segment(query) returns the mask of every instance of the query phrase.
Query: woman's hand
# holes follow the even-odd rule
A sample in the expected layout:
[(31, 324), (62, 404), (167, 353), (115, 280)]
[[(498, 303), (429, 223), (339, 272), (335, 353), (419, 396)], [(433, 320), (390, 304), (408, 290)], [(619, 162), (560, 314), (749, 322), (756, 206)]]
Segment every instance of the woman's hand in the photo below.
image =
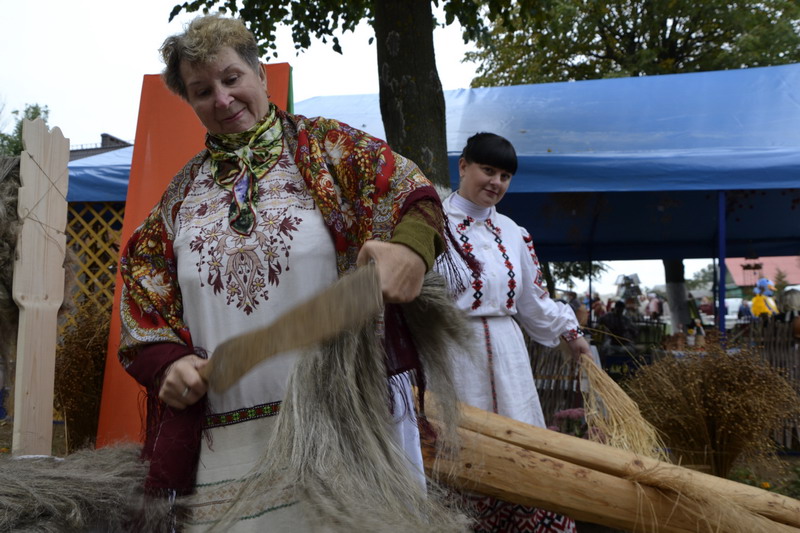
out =
[(173, 362), (165, 371), (159, 391), (159, 399), (171, 407), (179, 409), (183, 409), (198, 402), (207, 393), (207, 385), (200, 375), (198, 370), (207, 364), (209, 361), (193, 354), (189, 354)]
[(373, 240), (369, 240), (362, 246), (357, 259), (357, 265), (361, 266), (367, 264), (370, 259), (374, 260), (378, 269), (383, 297), (386, 302), (395, 303), (404, 303), (411, 302), (420, 294), (426, 270), (426, 265), (422, 257), (405, 245)]
[(583, 336), (580, 336), (568, 342), (567, 345), (569, 346), (573, 359), (574, 363), (580, 363), (581, 358), (581, 354), (586, 353), (591, 359), (592, 355), (591, 349), (589, 344)]

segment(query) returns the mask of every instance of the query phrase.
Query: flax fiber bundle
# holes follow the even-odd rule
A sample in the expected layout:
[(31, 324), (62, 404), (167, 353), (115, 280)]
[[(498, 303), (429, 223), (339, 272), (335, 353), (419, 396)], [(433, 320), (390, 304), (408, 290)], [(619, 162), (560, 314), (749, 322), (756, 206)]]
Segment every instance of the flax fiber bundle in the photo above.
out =
[[(0, 462), (0, 531), (29, 532), (101, 532), (140, 531), (157, 532), (168, 522), (168, 502), (154, 501), (144, 506), (143, 484), (147, 466), (139, 460), (140, 446), (132, 445), (121, 447), (110, 447), (96, 450), (86, 449), (67, 456), (63, 459), (51, 457), (18, 457), (1, 456)], [(148, 516), (140, 514), (143, 507), (147, 508)]]
[[(428, 489), (410, 472), (404, 452), (396, 445), (392, 435), (392, 416), (387, 407), (388, 389), (382, 343), (372, 324), (356, 332), (345, 332), (322, 349), (305, 354), (296, 364), (275, 430), (264, 446), (265, 453), (224, 516), (212, 527), (212, 531), (225, 531), (238, 517), (246, 514), (251, 501), (263, 497), (279, 499), (288, 497), (300, 503), (311, 524), (335, 531), (395, 532), (400, 531), (429, 532), (467, 531), (468, 520), (461, 512), (445, 505), (435, 484), (429, 484)], [(439, 437), (440, 450), (454, 449), (446, 442), (455, 436), (455, 422), (458, 410), (450, 369), (452, 348), (469, 349), (469, 329), (461, 313), (454, 307), (443, 277), (429, 272), (419, 298), (404, 307), (404, 313), (421, 357), (427, 385), (439, 391), (438, 407), (443, 424)], [(413, 406), (394, 405), (395, 416), (408, 412)]]

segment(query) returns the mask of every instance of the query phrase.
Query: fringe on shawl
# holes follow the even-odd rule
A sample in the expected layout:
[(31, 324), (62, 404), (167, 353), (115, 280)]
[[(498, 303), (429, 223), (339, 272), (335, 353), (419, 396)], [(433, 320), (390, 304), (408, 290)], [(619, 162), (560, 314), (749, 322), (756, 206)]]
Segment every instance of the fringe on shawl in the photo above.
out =
[[(243, 488), (211, 531), (225, 531), (242, 516), (250, 501), (267, 496), (275, 500), (290, 498), (299, 502), (312, 524), (337, 531), (394, 532), (398, 531), (435, 532), (468, 531), (469, 519), (458, 509), (447, 505), (447, 491), (431, 480), (426, 490), (409, 468), (404, 452), (396, 445), (392, 436), (392, 417), (387, 409), (388, 385), (381, 340), (371, 325), (357, 332), (345, 333), (322, 349), (308, 354), (299, 361), (291, 377), (275, 430), (263, 447), (265, 452), (257, 466), (245, 477)], [(470, 330), (465, 317), (453, 304), (446, 284), (440, 274), (428, 273), (420, 298), (403, 307), (421, 356), (422, 366), (430, 386), (437, 391), (446, 427), (437, 437), (441, 454), (457, 450), (456, 432), (458, 413), (457, 400), (451, 372), (454, 350), (469, 350)]]
[(149, 344), (139, 349), (139, 354), (126, 369), (138, 382), (146, 384), (146, 403), (144, 445), (142, 449), (142, 459), (149, 461), (149, 469), (145, 484), (146, 493), (156, 498), (174, 492), (180, 495), (188, 494), (193, 490), (203, 431), (202, 425), (207, 409), (206, 397), (185, 409), (175, 409), (167, 406), (157, 398), (162, 376), (170, 364), (184, 356), (193, 353), (203, 356), (205, 352), (201, 348), (165, 342)]
[[(404, 216), (418, 217), (424, 220), (443, 237), (442, 245), (443, 249), (437, 250), (436, 269), (445, 274), (450, 281), (450, 296), (458, 296), (470, 285), (473, 275), (480, 276), (483, 267), (476, 258), (465, 253), (460, 244), (451, 230), (447, 215), (443, 210), (441, 198), (443, 187), (435, 186), (431, 188), (436, 194), (435, 199), (431, 194), (421, 201), (411, 202)], [(466, 272), (460, 263), (465, 263), (468, 269)]]

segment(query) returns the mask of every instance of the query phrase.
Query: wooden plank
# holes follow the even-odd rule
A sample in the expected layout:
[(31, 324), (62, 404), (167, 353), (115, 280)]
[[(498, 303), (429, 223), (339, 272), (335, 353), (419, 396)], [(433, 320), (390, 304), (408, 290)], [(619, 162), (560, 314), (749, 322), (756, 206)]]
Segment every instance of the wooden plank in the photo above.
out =
[(20, 310), (19, 317), (14, 395), (14, 424), (12, 436), (12, 454), (17, 455), (51, 455), (54, 373), (57, 336), (57, 314), (64, 297), (64, 263), (66, 239), (67, 202), (69, 142), (57, 127), (50, 133), (42, 119), (23, 122), (23, 145), (25, 149), (21, 155), (18, 215), (22, 225), (16, 248), (16, 259), (14, 267), (13, 296)]

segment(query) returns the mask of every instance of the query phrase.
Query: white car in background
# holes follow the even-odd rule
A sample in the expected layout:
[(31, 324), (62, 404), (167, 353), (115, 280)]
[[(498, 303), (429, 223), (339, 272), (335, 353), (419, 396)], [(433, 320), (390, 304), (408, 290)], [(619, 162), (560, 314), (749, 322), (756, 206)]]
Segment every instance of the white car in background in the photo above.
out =
[(744, 298), (726, 298), (725, 301), (726, 305), (725, 326), (726, 330), (730, 329), (740, 322), (740, 319), (738, 317), (738, 312)]

